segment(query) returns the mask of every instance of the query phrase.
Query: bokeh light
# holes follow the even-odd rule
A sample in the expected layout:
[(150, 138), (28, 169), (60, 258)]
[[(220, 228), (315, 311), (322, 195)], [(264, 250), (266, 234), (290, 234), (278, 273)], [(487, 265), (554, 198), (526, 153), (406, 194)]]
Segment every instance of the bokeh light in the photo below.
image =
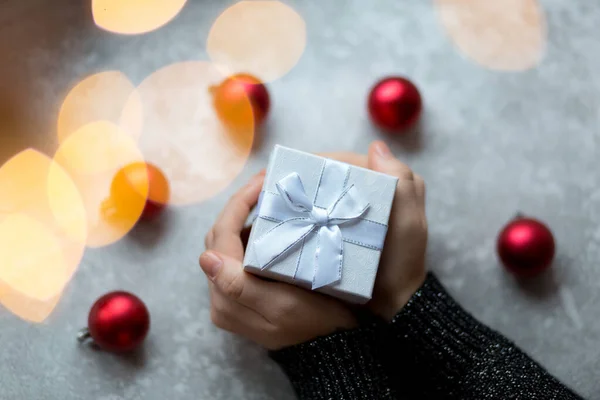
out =
[(245, 72), (255, 75), (265, 81), (272, 81), (283, 76), (297, 64), (306, 46), (306, 24), (300, 15), (287, 5), (277, 1), (241, 1), (226, 9), (215, 21), (212, 26), (207, 39), (207, 51), (211, 60), (220, 66), (227, 75), (240, 72)]
[(85, 124), (100, 120), (105, 120), (118, 124), (125, 104), (129, 100), (130, 116), (128, 121), (127, 132), (135, 138), (139, 136), (141, 125), (141, 105), (139, 99), (136, 95), (134, 86), (124, 74), (118, 71), (105, 71), (88, 76), (71, 89), (65, 98), (59, 112), (57, 127), (58, 138), (61, 143)]
[(25, 213), (53, 231), (56, 236), (60, 240), (66, 262), (73, 273), (82, 258), (87, 232), (87, 221), (84, 206), (79, 191), (70, 176), (58, 165), (45, 155), (33, 149), (26, 149), (6, 162), (0, 169), (0, 220), (14, 213)]
[(103, 29), (114, 33), (125, 34), (139, 34), (149, 32), (159, 28), (173, 19), (183, 8), (187, 0), (92, 0), (92, 15), (97, 26)]
[(15, 290), (5, 283), (0, 280), (0, 304), (17, 316), (29, 322), (40, 323), (44, 321), (52, 312), (58, 303), (61, 296), (59, 295), (46, 300), (42, 300), (26, 296), (19, 291)]
[[(198, 202), (213, 196), (226, 187), (241, 171), (247, 160), (252, 146), (254, 135), (253, 121), (243, 124), (244, 129), (233, 132), (225, 127), (219, 119), (214, 108), (212, 95), (209, 89), (218, 84), (225, 78), (213, 64), (201, 61), (191, 61), (173, 64), (157, 71), (143, 81), (137, 89), (143, 106), (144, 123), (139, 145), (146, 161), (155, 165), (161, 169), (169, 180), (171, 192), (170, 204), (181, 205)], [(240, 115), (252, 116), (252, 107), (249, 101), (241, 108)], [(123, 120), (128, 120), (129, 107), (125, 106)]]
[(128, 202), (126, 208), (117, 208), (111, 193), (111, 186), (114, 177), (121, 168), (133, 162), (143, 162), (143, 157), (135, 142), (127, 133), (111, 122), (105, 121), (97, 121), (85, 125), (67, 139), (58, 149), (54, 159), (69, 172), (81, 194), (87, 217), (88, 225), (87, 245), (91, 247), (99, 247), (108, 245), (117, 241), (130, 231), (138, 220), (144, 207), (148, 189), (147, 184), (138, 186), (141, 195)]
[(508, 0), (504, 1), (486, 0), (473, 1), (457, 0), (436, 0), (436, 7), (443, 26), (451, 39), (461, 52), (482, 66), (495, 70), (514, 71), (526, 70), (536, 66), (542, 59), (546, 43), (546, 26), (544, 13), (537, 0)]
[(0, 221), (0, 278), (5, 284), (27, 296), (41, 300), (47, 300), (59, 294), (70, 277), (70, 272), (62, 253), (62, 249), (59, 241), (53, 231), (40, 222), (25, 213), (11, 213)]
[(81, 197), (74, 183), (66, 172), (48, 157), (32, 149), (27, 149), (8, 160), (0, 169), (0, 225), (0, 302), (21, 318), (32, 321), (41, 322), (48, 316), (58, 301), (65, 286), (69, 281), (80, 262), (85, 248), (85, 240), (87, 232), (85, 211)]

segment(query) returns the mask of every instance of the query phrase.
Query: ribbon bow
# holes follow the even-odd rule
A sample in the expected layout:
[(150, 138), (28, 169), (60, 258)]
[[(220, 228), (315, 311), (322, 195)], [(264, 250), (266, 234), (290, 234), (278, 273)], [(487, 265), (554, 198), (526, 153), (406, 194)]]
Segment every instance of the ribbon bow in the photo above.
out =
[[(336, 282), (341, 279), (343, 259), (343, 241), (346, 240), (367, 247), (378, 248), (383, 242), (387, 228), (384, 224), (382, 233), (381, 223), (369, 229), (361, 228), (357, 222), (364, 221), (374, 223), (359, 218), (369, 209), (369, 203), (363, 200), (354, 185), (344, 189), (334, 200), (327, 208), (317, 207), (307, 196), (300, 176), (296, 173), (291, 173), (276, 183), (279, 195), (263, 192), (258, 216), (277, 221), (281, 220), (276, 226), (254, 241), (254, 248), (257, 260), (261, 269), (267, 268), (291, 250), (303, 244), (307, 236), (316, 231), (317, 243), (313, 259), (300, 252), (296, 273), (301, 269), (313, 267), (312, 289), (316, 289)], [(342, 224), (350, 226), (343, 235)], [(369, 242), (375, 243), (369, 246)]]

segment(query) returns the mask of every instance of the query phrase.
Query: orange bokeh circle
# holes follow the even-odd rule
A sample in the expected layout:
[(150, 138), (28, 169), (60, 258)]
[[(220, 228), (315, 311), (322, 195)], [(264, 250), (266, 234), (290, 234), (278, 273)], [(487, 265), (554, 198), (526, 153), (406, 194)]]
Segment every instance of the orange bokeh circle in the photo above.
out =
[(242, 72), (253, 74), (267, 82), (280, 78), (290, 71), (298, 62), (306, 46), (306, 25), (302, 17), (288, 5), (281, 2), (268, 0), (269, 1), (240, 1), (226, 9), (214, 22), (210, 30), (206, 44), (206, 49), (211, 60), (219, 65), (225, 74), (230, 74)]
[[(170, 204), (179, 205), (191, 204), (210, 198), (228, 186), (231, 182), (242, 170), (249, 156), (254, 138), (254, 125), (251, 101), (240, 102), (240, 115), (248, 119), (239, 125), (243, 128), (233, 130), (222, 123), (216, 114), (210, 89), (226, 79), (212, 63), (201, 61), (189, 61), (172, 64), (157, 71), (143, 81), (136, 90), (142, 102), (144, 121), (139, 146), (147, 162), (155, 165), (163, 171), (170, 184)], [(126, 104), (121, 125), (126, 127), (130, 118), (130, 108)]]
[(15, 213), (27, 214), (54, 232), (61, 241), (61, 247), (64, 253), (71, 272), (75, 270), (82, 257), (87, 234), (87, 221), (82, 198), (72, 178), (58, 165), (45, 155), (33, 149), (26, 149), (8, 160), (0, 169), (0, 190), (3, 194), (0, 198), (0, 219)]
[(116, 242), (129, 232), (138, 221), (144, 207), (148, 191), (148, 181), (141, 182), (139, 188), (141, 195), (135, 197), (128, 201), (125, 207), (117, 207), (111, 187), (115, 176), (124, 166), (136, 162), (145, 162), (135, 142), (127, 133), (111, 122), (105, 121), (96, 121), (84, 126), (68, 138), (58, 149), (54, 158), (71, 175), (81, 194), (87, 215), (88, 227), (87, 245), (91, 247), (101, 247)]
[(0, 281), (0, 304), (14, 314), (22, 319), (30, 322), (39, 323), (43, 322), (53, 311), (61, 298), (60, 294), (48, 299), (39, 299), (27, 296), (11, 287), (2, 281)]
[(92, 0), (92, 15), (97, 26), (103, 29), (114, 33), (125, 34), (140, 34), (152, 31), (161, 27), (176, 17), (186, 4), (187, 0)]
[(18, 291), (28, 297), (46, 300), (59, 294), (71, 276), (71, 269), (64, 257), (60, 241), (60, 237), (47, 226), (26, 213), (11, 213), (0, 220), (0, 240), (2, 251), (0, 251), (0, 279), (14, 290)]
[(77, 187), (68, 174), (48, 157), (32, 149), (28, 149), (19, 153), (6, 162), (0, 169), (0, 191), (4, 194), (0, 199), (0, 302), (15, 314), (28, 321), (41, 322), (48, 316), (60, 298), (62, 292), (80, 263), (84, 252), (87, 232), (87, 222), (84, 205)]
[(141, 104), (135, 92), (135, 87), (121, 71), (105, 71), (88, 76), (76, 84), (69, 92), (64, 99), (60, 109), (57, 124), (57, 133), (60, 144), (83, 126), (94, 121), (105, 120), (118, 124), (125, 102), (129, 103), (129, 117), (127, 129), (128, 133), (135, 138), (139, 137), (141, 126)]
[(512, 71), (521, 71), (535, 67), (541, 60), (545, 50), (547, 33), (544, 13), (537, 0), (506, 0), (501, 2), (493, 0), (468, 1), (460, 0), (436, 0), (435, 4), (442, 24), (452, 41), (463, 54), (484, 67), (495, 70)]

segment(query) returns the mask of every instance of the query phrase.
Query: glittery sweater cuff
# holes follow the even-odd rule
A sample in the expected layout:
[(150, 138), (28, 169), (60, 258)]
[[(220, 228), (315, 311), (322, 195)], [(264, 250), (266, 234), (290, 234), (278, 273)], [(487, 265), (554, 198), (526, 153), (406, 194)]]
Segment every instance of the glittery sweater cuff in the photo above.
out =
[(580, 399), (550, 375), (506, 338), (478, 322), (452, 299), (439, 282), (432, 274), (428, 274), (425, 283), (413, 296), (407, 304), (394, 318), (390, 326), (394, 339), (398, 362), (395, 375), (399, 377), (396, 383), (425, 398), (438, 399)]
[(277, 351), (270, 352), (270, 356), (280, 365), (290, 380), (299, 399), (306, 400), (328, 399), (337, 400), (377, 399), (386, 400), (396, 399), (389, 386), (388, 373), (380, 355), (382, 336), (385, 331), (383, 323), (373, 322), (357, 329), (342, 331), (304, 343)]

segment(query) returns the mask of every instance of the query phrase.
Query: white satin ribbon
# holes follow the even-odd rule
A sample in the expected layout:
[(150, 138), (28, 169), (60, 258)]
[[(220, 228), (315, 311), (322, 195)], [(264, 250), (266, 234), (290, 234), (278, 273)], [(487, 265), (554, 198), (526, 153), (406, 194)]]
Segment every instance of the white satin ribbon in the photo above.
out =
[[(381, 250), (387, 229), (385, 225), (360, 218), (369, 209), (369, 204), (361, 198), (355, 186), (345, 187), (349, 169), (347, 165), (327, 160), (323, 167), (314, 202), (310, 200), (306, 194), (300, 176), (296, 173), (291, 173), (276, 183), (278, 194), (262, 192), (259, 207), (259, 217), (279, 223), (252, 243), (260, 269), (266, 269), (297, 246), (301, 247), (294, 278), (306, 277), (312, 269), (312, 288), (316, 289), (337, 282), (341, 279), (343, 260), (343, 241), (377, 250)], [(306, 239), (316, 231), (316, 243), (312, 258), (303, 251)], [(319, 200), (328, 202), (327, 207), (319, 207), (314, 204)]]

